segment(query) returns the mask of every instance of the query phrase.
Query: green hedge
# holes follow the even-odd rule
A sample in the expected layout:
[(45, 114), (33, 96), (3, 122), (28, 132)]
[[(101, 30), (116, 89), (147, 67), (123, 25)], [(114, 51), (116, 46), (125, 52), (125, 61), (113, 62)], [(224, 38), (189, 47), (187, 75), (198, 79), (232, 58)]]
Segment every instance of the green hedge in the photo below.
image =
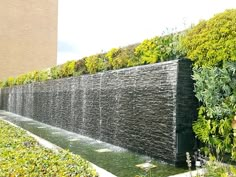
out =
[(197, 121), (193, 125), (193, 129), (200, 141), (202, 141), (206, 146), (204, 149), (207, 154), (213, 154), (218, 157), (222, 157), (226, 153), (231, 153), (233, 159), (236, 160), (236, 137), (233, 141), (233, 131), (231, 125), (234, 116), (236, 112), (236, 62), (225, 62), (222, 67), (207, 67), (195, 68), (193, 78), (195, 81), (195, 88), (196, 96), (202, 105), (199, 109)]
[(52, 79), (56, 79), (75, 76), (78, 76), (82, 74), (94, 74), (94, 73), (108, 70), (124, 68), (140, 65), (170, 60), (183, 56), (179, 49), (179, 42), (181, 34), (177, 33), (144, 40), (142, 43), (138, 44), (131, 45), (123, 48), (112, 48), (109, 52), (90, 56), (77, 61), (69, 61), (64, 64), (50, 68), (50, 69), (40, 71), (36, 71), (24, 74), (14, 78), (10, 77), (6, 80), (0, 82), (0, 87), (11, 87), (11, 86), (27, 84), (31, 83), (44, 81)]
[(95, 171), (90, 167), (89, 163), (80, 157), (69, 152), (64, 150), (62, 150), (56, 153), (51, 150), (41, 147), (33, 138), (26, 134), (26, 132), (10, 125), (1, 120), (0, 121), (0, 171), (0, 176), (9, 176), (13, 177), (22, 176), (39, 176), (50, 177), (52, 176), (57, 177), (66, 176), (70, 177), (74, 176), (79, 177), (96, 177), (97, 175)]
[(186, 35), (183, 37), (181, 42), (182, 46), (182, 50), (187, 53), (187, 57), (194, 61), (195, 65), (200, 66), (213, 66), (217, 64), (222, 61), (236, 61), (236, 20), (236, 8), (231, 10), (226, 10), (225, 12), (217, 14), (212, 18), (206, 21), (202, 21), (197, 25), (187, 31)]

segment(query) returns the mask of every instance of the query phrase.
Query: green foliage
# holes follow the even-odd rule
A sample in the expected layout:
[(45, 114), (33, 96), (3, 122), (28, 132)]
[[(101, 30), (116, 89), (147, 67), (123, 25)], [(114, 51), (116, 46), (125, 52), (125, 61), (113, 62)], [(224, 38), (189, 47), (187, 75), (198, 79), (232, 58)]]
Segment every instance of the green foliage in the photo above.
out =
[(51, 79), (56, 79), (60, 78), (60, 70), (59, 66), (55, 66), (51, 68), (50, 69), (50, 73)]
[(96, 73), (98, 69), (98, 65), (99, 61), (97, 56), (93, 55), (94, 56), (90, 56), (85, 59), (85, 64), (87, 69), (90, 74), (92, 74)]
[(77, 61), (69, 61), (61, 65), (56, 66), (49, 69), (50, 70), (36, 71), (32, 72), (21, 75), (16, 78), (10, 78), (2, 83), (0, 87), (10, 87), (10, 86), (27, 84), (35, 82), (45, 81), (51, 79), (57, 79), (67, 77), (77, 76), (88, 73), (93, 74), (99, 72), (113, 69), (117, 69), (135, 66), (163, 61), (170, 60), (184, 56), (184, 53), (180, 51), (179, 43), (182, 33), (174, 33), (176, 34), (171, 34), (160, 37), (156, 37), (150, 40), (146, 40), (140, 44), (134, 44), (126, 47), (120, 48), (114, 48), (106, 53), (99, 54), (90, 56)]
[(121, 49), (123, 48), (115, 48), (111, 49), (111, 50), (107, 52), (106, 57), (108, 58), (109, 64), (110, 65), (112, 69), (117, 69), (124, 68), (128, 66), (129, 54), (127, 49), (125, 48)]
[(48, 78), (52, 79), (56, 79), (61, 78), (74, 76), (74, 75), (76, 72), (76, 61), (74, 60), (70, 61), (68, 61), (65, 63), (61, 65), (55, 66), (51, 68), (50, 69), (49, 75), (50, 77)]
[(85, 59), (80, 59), (82, 60), (78, 60), (75, 65), (75, 71), (74, 76), (78, 76), (84, 74), (86, 74), (88, 72), (85, 64)]
[(31, 74), (31, 81), (29, 82), (38, 82), (45, 81), (49, 79), (49, 71), (47, 70), (44, 70), (40, 71), (35, 71), (29, 74)]
[(17, 77), (16, 80), (16, 85), (20, 85), (27, 84), (31, 82), (31, 73), (27, 73), (29, 74), (23, 74)]
[(219, 162), (221, 161), (217, 161), (217, 159), (213, 156), (210, 156), (210, 159), (204, 167), (206, 169), (206, 173), (202, 176), (207, 177), (223, 177), (236, 176), (236, 167), (231, 165), (229, 165)]
[(60, 67), (60, 74), (59, 74), (61, 78), (73, 76), (75, 72), (76, 66), (76, 61), (72, 60), (74, 61), (68, 61), (62, 65)]
[(39, 82), (48, 80), (48, 72), (47, 70), (44, 70), (40, 71), (35, 71), (20, 75), (21, 76), (16, 77), (15, 81), (15, 85), (20, 85), (29, 84), (35, 82)]
[(85, 65), (87, 69), (87, 71), (91, 74), (93, 74), (97, 72), (106, 70), (110, 67), (109, 66), (107, 59), (104, 54), (100, 54), (96, 55), (93, 55), (85, 58)]
[(149, 39), (144, 40), (141, 44), (136, 47), (135, 51), (136, 57), (137, 55), (140, 59), (140, 63), (142, 64), (146, 64), (159, 62), (175, 59), (183, 56), (184, 54), (178, 49), (180, 49), (179, 45), (179, 41), (181, 37), (181, 34), (175, 33), (176, 34), (171, 34), (159, 37), (159, 36)]
[(156, 44), (156, 40), (160, 37), (156, 37), (154, 38), (149, 40), (149, 39), (144, 40), (135, 50), (135, 54), (140, 57), (140, 63), (144, 64), (147, 63), (156, 63), (158, 60), (159, 51), (156, 50), (157, 45)]
[(4, 86), (2, 87), (11, 87), (15, 85), (16, 83), (16, 82), (15, 78), (11, 77), (8, 78), (8, 79), (4, 81), (2, 85)]
[(236, 20), (236, 9), (228, 10), (224, 12), (216, 15), (208, 21), (202, 21), (197, 25), (191, 29), (187, 31), (186, 35), (181, 39), (182, 48), (184, 48), (187, 53), (187, 57), (194, 61), (196, 66), (212, 66), (216, 65), (219, 61), (228, 61), (226, 60), (236, 61)]
[(129, 60), (128, 61), (127, 67), (129, 67), (141, 65), (139, 58), (136, 54), (135, 56), (135, 48), (140, 44), (135, 44), (122, 48), (121, 47), (121, 52), (124, 53), (120, 55), (125, 58), (127, 59), (125, 60)]
[(209, 67), (195, 68), (193, 78), (196, 81), (195, 86), (195, 90), (196, 96), (202, 105), (199, 109), (198, 115), (198, 119), (193, 125), (193, 129), (199, 139), (200, 140), (207, 145), (210, 149), (205, 148), (209, 153), (217, 155), (227, 153), (231, 153), (232, 157), (236, 160), (235, 155), (234, 156), (235, 151), (236, 141), (233, 141), (233, 137), (231, 123), (236, 111), (236, 63), (232, 62), (225, 62), (222, 67)]
[(13, 177), (20, 176), (43, 176), (48, 177), (53, 176), (57, 177), (62, 176), (93, 177), (97, 176), (96, 172), (91, 168), (87, 161), (76, 155), (64, 150), (62, 150), (57, 153), (55, 153), (51, 150), (41, 147), (33, 138), (28, 136), (25, 131), (12, 126), (0, 120), (0, 152), (1, 150), (0, 159), (0, 176), (9, 176)]

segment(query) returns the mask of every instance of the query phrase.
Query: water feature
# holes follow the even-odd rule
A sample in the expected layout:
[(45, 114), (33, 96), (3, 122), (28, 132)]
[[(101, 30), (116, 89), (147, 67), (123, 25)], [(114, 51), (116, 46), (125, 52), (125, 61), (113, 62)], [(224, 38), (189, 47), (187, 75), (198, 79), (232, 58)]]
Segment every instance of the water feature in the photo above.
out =
[(191, 62), (187, 60), (176, 60), (172, 61), (105, 72), (90, 75), (46, 81), (41, 83), (36, 83), (10, 88), (5, 88), (0, 90), (0, 109), (15, 113), (19, 115), (25, 116), (44, 123), (106, 142), (160, 159), (173, 164), (181, 162), (185, 162), (185, 151), (192, 151), (194, 143), (194, 137), (191, 126), (196, 114), (197, 101), (194, 96), (193, 89), (193, 82), (191, 78)]
[(185, 171), (185, 169), (177, 168), (171, 165), (166, 164), (162, 162), (159, 162), (147, 156), (146, 156), (131, 152), (125, 149), (119, 147), (77, 134), (55, 127), (24, 117), (7, 112), (3, 111), (0, 111), (0, 118), (7, 120), (45, 139), (65, 149), (68, 149), (74, 153), (78, 154), (84, 158), (97, 165), (105, 169), (110, 172), (119, 177), (133, 177), (136, 175), (142, 175), (146, 173), (135, 165), (144, 163), (150, 161), (157, 166), (152, 171), (153, 176), (164, 177), (174, 174), (180, 173)]

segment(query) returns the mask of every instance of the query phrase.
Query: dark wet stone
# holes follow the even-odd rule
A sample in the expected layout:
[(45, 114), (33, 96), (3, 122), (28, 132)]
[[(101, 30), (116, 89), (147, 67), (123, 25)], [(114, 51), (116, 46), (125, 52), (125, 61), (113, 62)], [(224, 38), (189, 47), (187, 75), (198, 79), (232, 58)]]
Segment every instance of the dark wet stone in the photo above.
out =
[(197, 102), (194, 96), (193, 89), (191, 62), (187, 60), (176, 60), (167, 62), (99, 73), (92, 75), (85, 75), (78, 77), (68, 78), (48, 81), (44, 83), (37, 83), (11, 88), (1, 89), (0, 96), (0, 109), (8, 111), (31, 118), (55, 126), (123, 147), (175, 164), (184, 161), (186, 151), (191, 151), (194, 144), (194, 138), (191, 127), (192, 122), (196, 117), (196, 112)]

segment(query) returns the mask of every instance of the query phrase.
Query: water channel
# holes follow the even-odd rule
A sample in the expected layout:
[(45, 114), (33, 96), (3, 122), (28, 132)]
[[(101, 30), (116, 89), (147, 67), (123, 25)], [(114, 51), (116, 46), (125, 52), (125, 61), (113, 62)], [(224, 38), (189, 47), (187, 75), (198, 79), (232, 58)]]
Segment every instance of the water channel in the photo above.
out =
[(106, 170), (119, 177), (133, 177), (137, 175), (145, 175), (145, 171), (136, 167), (137, 164), (141, 164), (146, 162), (150, 162), (158, 167), (152, 169), (152, 176), (157, 177), (167, 177), (167, 176), (184, 172), (187, 169), (178, 168), (156, 160), (146, 156), (131, 152), (125, 149), (106, 143), (99, 141), (77, 134), (55, 127), (46, 124), (24, 117), (11, 113), (4, 111), (0, 111), (0, 117), (5, 120), (9, 121), (51, 142), (57, 145), (62, 148), (67, 149), (76, 154), (77, 154), (100, 167)]

